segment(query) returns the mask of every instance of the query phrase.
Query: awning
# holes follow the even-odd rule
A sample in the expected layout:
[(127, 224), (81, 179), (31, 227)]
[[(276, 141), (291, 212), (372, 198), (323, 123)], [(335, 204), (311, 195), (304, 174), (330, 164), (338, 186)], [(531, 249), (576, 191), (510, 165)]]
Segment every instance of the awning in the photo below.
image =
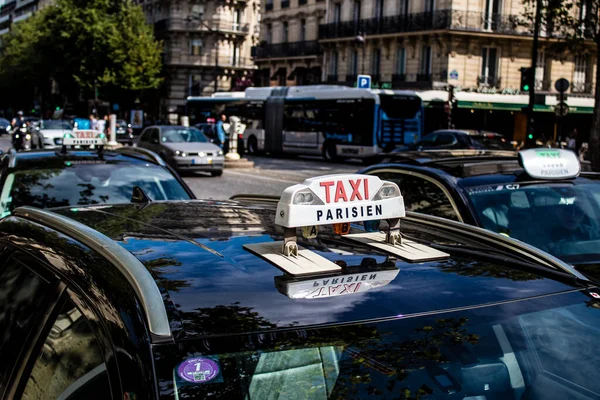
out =
[(305, 71), (308, 69), (305, 67), (296, 67), (292, 72), (287, 78), (287, 80), (295, 80), (297, 75), (305, 73)]
[(276, 71), (270, 78), (270, 80), (276, 80), (281, 76), (285, 76), (286, 74), (286, 70), (288, 70), (284, 67), (280, 67), (280, 68), (276, 70)]
[[(490, 94), (467, 92), (456, 92), (455, 96), (458, 108), (506, 111), (520, 111), (529, 104), (529, 96), (526, 94), (513, 95), (503, 94)], [(588, 114), (593, 113), (594, 102), (594, 98), (588, 98), (568, 97), (566, 102), (569, 107), (569, 113)], [(534, 111), (541, 112), (554, 112), (557, 103), (556, 96), (552, 95), (545, 95), (545, 104), (538, 104), (534, 105)]]

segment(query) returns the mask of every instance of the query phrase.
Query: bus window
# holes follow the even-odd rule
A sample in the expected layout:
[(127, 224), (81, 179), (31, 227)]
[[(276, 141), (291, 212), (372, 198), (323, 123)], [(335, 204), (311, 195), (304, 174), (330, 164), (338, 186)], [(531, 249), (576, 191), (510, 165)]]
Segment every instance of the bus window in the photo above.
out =
[(420, 98), (411, 96), (399, 95), (387, 95), (381, 94), (380, 97), (381, 108), (385, 113), (388, 118), (399, 119), (412, 119), (417, 117), (417, 113), (422, 110), (422, 103)]
[(290, 131), (304, 131), (304, 109), (302, 104), (294, 103), (287, 103), (284, 107), (284, 113), (283, 130)]

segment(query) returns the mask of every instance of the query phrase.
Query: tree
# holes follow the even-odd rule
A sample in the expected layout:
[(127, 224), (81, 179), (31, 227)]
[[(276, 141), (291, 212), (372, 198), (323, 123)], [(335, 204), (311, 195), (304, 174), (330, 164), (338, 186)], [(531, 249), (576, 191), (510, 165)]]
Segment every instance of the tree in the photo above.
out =
[[(548, 45), (558, 59), (568, 53), (577, 55), (592, 53), (596, 59), (596, 66), (600, 65), (600, 33), (599, 18), (600, 0), (523, 0), (525, 7), (524, 17), (522, 21), (524, 25), (531, 26), (535, 18), (536, 3), (541, 3), (540, 11), (541, 15), (541, 25), (546, 31), (546, 36), (560, 39), (557, 41), (549, 41)], [(593, 170), (600, 170), (600, 70), (597, 66), (595, 80), (595, 103), (589, 141), (589, 149)]]
[(0, 61), (0, 86), (17, 88), (32, 83), (37, 86), (47, 85), (52, 79), (57, 83), (62, 93), (72, 100), (77, 99), (82, 91), (88, 98), (94, 96), (93, 90), (97, 87), (106, 99), (132, 100), (143, 90), (157, 88), (161, 82), (161, 43), (154, 39), (151, 27), (146, 23), (141, 8), (128, 0), (57, 0), (56, 4), (43, 9), (31, 18), (16, 25), (5, 41), (2, 49), (4, 54)]

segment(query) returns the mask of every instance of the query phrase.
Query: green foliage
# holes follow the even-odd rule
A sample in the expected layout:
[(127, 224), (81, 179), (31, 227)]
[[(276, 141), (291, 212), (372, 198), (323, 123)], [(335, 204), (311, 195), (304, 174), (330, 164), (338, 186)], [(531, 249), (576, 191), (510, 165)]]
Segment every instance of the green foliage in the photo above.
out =
[(130, 0), (57, 0), (56, 4), (45, 8), (27, 20), (14, 25), (14, 29), (3, 42), (3, 56), (0, 60), (0, 85), (14, 88), (32, 85), (46, 84), (52, 79), (58, 83), (61, 92), (72, 98), (76, 98), (82, 89), (89, 97), (96, 83), (102, 94), (115, 98), (125, 93), (157, 88), (161, 82), (159, 75), (161, 70), (161, 43), (154, 39), (152, 29), (146, 22), (140, 7), (132, 4)]

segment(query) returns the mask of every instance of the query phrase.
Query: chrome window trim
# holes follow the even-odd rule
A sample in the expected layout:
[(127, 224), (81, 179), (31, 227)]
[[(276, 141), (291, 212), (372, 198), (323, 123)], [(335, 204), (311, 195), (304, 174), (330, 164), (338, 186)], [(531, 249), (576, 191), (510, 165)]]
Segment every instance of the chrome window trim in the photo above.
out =
[(159, 289), (154, 279), (143, 264), (133, 255), (108, 237), (85, 225), (56, 213), (27, 206), (14, 209), (13, 215), (36, 222), (68, 235), (84, 244), (100, 254), (119, 270), (133, 288), (143, 308), (150, 332), (160, 341), (171, 340), (172, 336), (165, 306)]
[[(445, 195), (448, 199), (454, 211), (457, 216), (459, 222), (463, 223), (464, 221), (460, 213), (456, 204), (447, 188), (434, 179), (424, 174), (417, 172), (405, 170), (399, 170), (392, 168), (382, 168), (380, 169), (372, 170), (364, 173), (367, 175), (373, 175), (377, 172), (385, 172), (401, 174), (418, 177), (432, 183), (439, 188), (440, 188)], [(402, 193), (402, 188), (400, 188), (400, 189)]]

